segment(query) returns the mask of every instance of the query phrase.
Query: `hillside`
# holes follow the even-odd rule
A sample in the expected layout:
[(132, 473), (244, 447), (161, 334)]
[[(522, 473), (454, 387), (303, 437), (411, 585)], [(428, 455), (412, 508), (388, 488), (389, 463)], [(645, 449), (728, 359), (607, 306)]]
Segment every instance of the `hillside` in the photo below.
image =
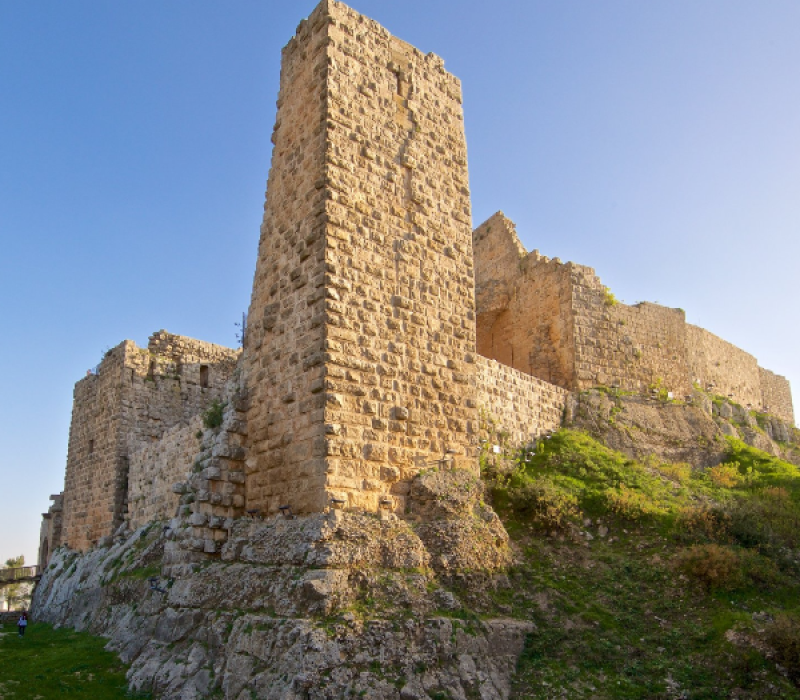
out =
[[(193, 556), (178, 546), (187, 518), (152, 524), (86, 555), (57, 551), (35, 597), (39, 619), (103, 634), (130, 669), (131, 687), (165, 698), (433, 698), (711, 698), (800, 697), (800, 470), (794, 463), (797, 432), (765, 415), (751, 414), (721, 398), (698, 396), (689, 404), (602, 390), (575, 396), (566, 416), (570, 426), (521, 449), (511, 448), (486, 415), (481, 480), (463, 470), (428, 469), (414, 479), (405, 517), (338, 511), (298, 518), (241, 518), (218, 557)], [(590, 432), (628, 453), (604, 446)]]

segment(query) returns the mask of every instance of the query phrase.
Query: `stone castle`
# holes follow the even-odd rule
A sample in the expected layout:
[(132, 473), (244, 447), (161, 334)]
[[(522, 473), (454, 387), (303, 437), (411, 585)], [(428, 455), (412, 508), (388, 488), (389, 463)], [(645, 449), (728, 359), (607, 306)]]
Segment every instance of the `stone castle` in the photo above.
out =
[[(590, 268), (524, 251), (512, 223), (500, 212), (472, 231), (460, 84), (436, 54), (424, 54), (339, 2), (323, 0), (284, 48), (272, 160), (247, 327), (241, 351), (158, 331), (144, 350), (128, 340), (109, 351), (97, 370), (76, 383), (64, 491), (56, 497), (42, 525), (40, 565), (58, 545), (81, 551), (109, 543), (116, 532), (183, 514), (189, 522), (185, 548), (214, 556), (238, 517), (279, 513), (317, 513), (330, 508), (403, 513), (412, 477), (430, 464), (478, 470), (482, 420), (488, 416), (520, 445), (560, 426), (568, 393), (603, 384), (641, 393), (665, 389), (681, 400), (698, 386), (794, 423), (789, 382), (761, 367), (752, 356), (704, 330), (686, 323), (683, 311), (645, 302), (631, 307), (617, 302)], [(219, 411), (219, 422), (209, 421), (209, 409)]]

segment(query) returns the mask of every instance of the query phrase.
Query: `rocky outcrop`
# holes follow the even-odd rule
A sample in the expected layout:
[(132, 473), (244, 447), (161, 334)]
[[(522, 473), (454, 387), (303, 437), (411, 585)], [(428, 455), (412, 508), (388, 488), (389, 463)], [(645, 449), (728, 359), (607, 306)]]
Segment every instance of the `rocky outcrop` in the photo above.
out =
[(565, 414), (565, 426), (584, 430), (608, 446), (638, 459), (651, 455), (669, 462), (686, 462), (698, 467), (712, 466), (722, 461), (729, 447), (724, 436), (734, 437), (773, 455), (795, 462), (799, 457), (788, 442), (796, 429), (772, 415), (753, 412), (732, 401), (697, 391), (686, 401), (674, 401), (658, 392), (648, 396), (617, 391), (596, 389), (569, 395)]
[[(108, 636), (109, 646), (131, 665), (129, 677), (131, 688), (152, 690), (156, 697), (183, 700), (219, 695), (232, 700), (359, 697), (403, 700), (433, 698), (508, 698), (515, 664), (532, 624), (508, 619), (480, 619), (475, 613), (490, 613), (491, 589), (510, 586), (503, 570), (511, 562), (507, 534), (495, 513), (483, 501), (482, 484), (467, 471), (426, 472), (413, 479), (407, 520), (394, 515), (336, 511), (296, 518), (237, 519), (218, 555), (211, 556), (181, 548), (181, 533), (192, 528), (187, 518), (148, 525), (104, 548), (80, 554), (64, 549), (56, 551), (35, 593), (34, 609), (38, 619)], [(471, 579), (479, 576), (484, 598), (464, 597)]]

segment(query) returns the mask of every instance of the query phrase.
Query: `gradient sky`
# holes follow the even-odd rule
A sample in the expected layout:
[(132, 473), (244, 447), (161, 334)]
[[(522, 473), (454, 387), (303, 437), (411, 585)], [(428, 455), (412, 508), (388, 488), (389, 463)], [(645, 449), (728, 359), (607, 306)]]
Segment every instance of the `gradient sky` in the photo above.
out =
[[(280, 51), (314, 1), (198, 0), (121, 1), (0, 0), (0, 286), (2, 399), (0, 409), (0, 561), (21, 553), (35, 562), (41, 513), (63, 483), (73, 386), (105, 351), (128, 337), (143, 346), (158, 328), (226, 345), (235, 345), (235, 322), (249, 303), (278, 86)], [(436, 52), (462, 81), (475, 226), (500, 209), (515, 221), (526, 248), (592, 266), (617, 297), (629, 303), (646, 300), (686, 309), (687, 318), (754, 354), (762, 364), (800, 386), (799, 326), (795, 319), (796, 268), (800, 247), (800, 2), (725, 0), (493, 0), (353, 0), (352, 6), (424, 51)]]

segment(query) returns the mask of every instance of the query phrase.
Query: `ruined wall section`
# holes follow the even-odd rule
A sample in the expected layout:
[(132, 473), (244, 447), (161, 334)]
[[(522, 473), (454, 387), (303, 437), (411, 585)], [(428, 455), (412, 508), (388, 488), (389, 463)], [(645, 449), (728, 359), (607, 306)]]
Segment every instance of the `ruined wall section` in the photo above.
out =
[(333, 215), (327, 207), (329, 192), (324, 161), (336, 156), (326, 148), (328, 130), (335, 129), (335, 115), (329, 115), (327, 77), (329, 69), (327, 12), (323, 4), (299, 27), (296, 35), (283, 50), (278, 108), (272, 139), (274, 143), (245, 343), (245, 370), (251, 399), (248, 413), (249, 449), (246, 471), (247, 508), (270, 514), (290, 501), (297, 512), (320, 510), (324, 506), (325, 468), (324, 437), (324, 330), (326, 305), (337, 303), (331, 286), (326, 287), (325, 253), (327, 222)]
[(560, 428), (568, 391), (490, 359), (478, 357), (476, 378), (477, 398), (483, 420), (491, 422), (495, 430), (508, 433), (508, 439), (513, 446), (528, 444), (543, 434)]
[(441, 57), (426, 55), (340, 3), (331, 3), (328, 90), (329, 113), (326, 180), (329, 192), (326, 261), (326, 376), (325, 443), (329, 494), (351, 506), (373, 510), (383, 506), (402, 510), (412, 475), (450, 450), (456, 466), (476, 468), (478, 417), (474, 386), (475, 362), (474, 282), (467, 161), (459, 80), (446, 72)]
[(182, 336), (174, 335), (162, 330), (150, 336), (147, 349), (140, 349), (131, 343), (125, 359), (126, 380), (125, 399), (122, 405), (127, 453), (133, 453), (160, 439), (164, 432), (177, 425), (186, 425), (196, 416), (207, 409), (212, 402), (221, 399), (226, 383), (236, 369), (240, 351)]
[(526, 253), (517, 236), (513, 222), (499, 212), (474, 230), (473, 236), (476, 270), (477, 349), (480, 354), (559, 386), (575, 388), (574, 320), (572, 314), (572, 268), (556, 258), (552, 260), (536, 252)]
[(786, 378), (763, 368), (759, 367), (759, 372), (762, 395), (761, 410), (768, 412), (794, 425), (794, 415), (790, 383)]
[[(478, 319), (478, 326), (490, 329), (497, 317), (508, 309), (516, 289), (521, 270), (522, 260), (527, 256), (527, 252), (517, 236), (514, 224), (501, 212), (497, 212), (473, 231), (473, 250), (476, 263), (475, 272), (476, 305), (479, 310)], [(478, 334), (479, 353), (483, 334), (479, 329)]]
[(238, 351), (160, 331), (152, 337), (148, 349), (141, 349), (132, 341), (127, 340), (107, 352), (97, 370), (77, 383), (75, 389), (64, 492), (63, 541), (74, 549), (85, 550), (105, 537), (109, 537), (125, 518), (127, 511), (130, 455), (158, 441), (167, 429), (187, 424), (221, 394), (226, 381), (234, 370), (238, 356)]
[(38, 565), (40, 574), (45, 569), (53, 552), (61, 545), (62, 539), (63, 493), (50, 495), (51, 504), (47, 512), (42, 514), (42, 522), (40, 528), (40, 538), (38, 554)]
[(200, 450), (198, 434), (202, 435), (203, 427), (202, 418), (198, 415), (191, 419), (187, 426), (180, 425), (167, 430), (159, 440), (143, 447), (129, 456), (128, 520), (131, 531), (153, 520), (164, 520), (175, 517), (181, 495), (173, 491), (172, 485), (185, 481)]

